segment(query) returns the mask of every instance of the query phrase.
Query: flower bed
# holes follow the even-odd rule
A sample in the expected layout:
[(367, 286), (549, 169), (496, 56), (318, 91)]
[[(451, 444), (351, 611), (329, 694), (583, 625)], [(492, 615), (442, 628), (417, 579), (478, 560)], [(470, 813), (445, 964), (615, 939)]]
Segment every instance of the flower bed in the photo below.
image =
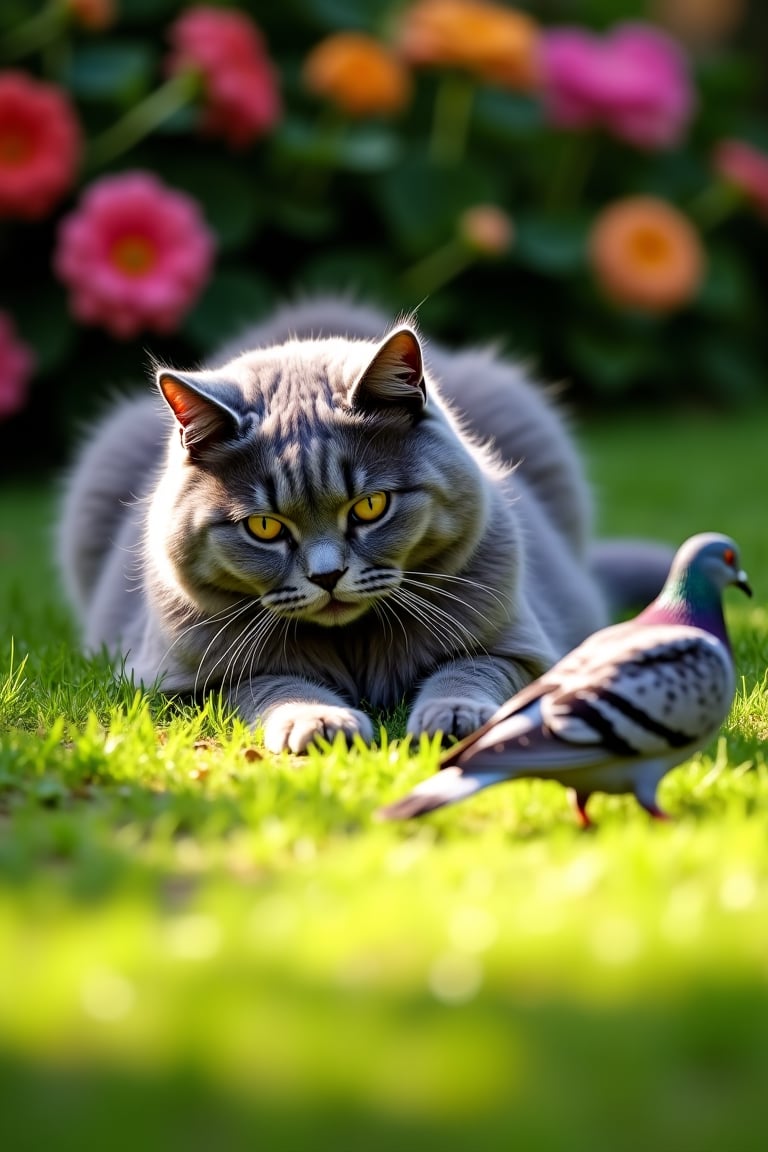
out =
[(380, 0), (364, 5), (295, 0), (288, 10), (266, 5), (255, 20), (251, 5), (185, 5), (173, 0), (53, 0), (45, 7), (19, 0), (0, 12), (0, 223), (5, 269), (0, 286), (0, 443), (4, 460), (62, 457), (73, 421), (97, 406), (105, 389), (142, 376), (149, 355), (189, 366), (285, 295), (317, 287), (370, 295), (395, 314), (417, 307), (424, 327), (452, 343), (501, 337), (546, 378), (566, 379), (579, 402), (734, 402), (763, 395), (768, 336), (759, 314), (767, 249), (768, 123), (759, 95), (759, 52), (750, 50), (746, 6), (661, 0), (583, 4), (578, 27), (566, 2), (519, 7), (488, 0)]

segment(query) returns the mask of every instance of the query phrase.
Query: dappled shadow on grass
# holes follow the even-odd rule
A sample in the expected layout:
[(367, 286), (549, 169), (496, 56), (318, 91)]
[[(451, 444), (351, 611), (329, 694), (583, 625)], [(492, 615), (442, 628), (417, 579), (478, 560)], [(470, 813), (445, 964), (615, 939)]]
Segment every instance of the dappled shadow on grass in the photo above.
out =
[(16, 1054), (6, 1045), (0, 1059), (0, 1112), (5, 1139), (15, 1152), (54, 1148), (59, 1152), (133, 1152), (262, 1149), (398, 1152), (458, 1152), (516, 1147), (529, 1152), (644, 1152), (657, 1147), (681, 1152), (753, 1152), (762, 1147), (761, 1119), (768, 1073), (768, 994), (764, 985), (698, 986), (672, 1000), (590, 1007), (555, 998), (527, 999), (512, 989), (469, 1006), (448, 1007), (423, 998), (393, 998), (376, 1005), (286, 982), (276, 993), (304, 1028), (288, 1041), (268, 1029), (244, 996), (236, 1029), (250, 1031), (253, 1060), (230, 1074), (206, 1048), (204, 1035), (174, 1061), (149, 1052), (145, 1063), (113, 1052), (105, 1058), (71, 1049), (34, 1057)]

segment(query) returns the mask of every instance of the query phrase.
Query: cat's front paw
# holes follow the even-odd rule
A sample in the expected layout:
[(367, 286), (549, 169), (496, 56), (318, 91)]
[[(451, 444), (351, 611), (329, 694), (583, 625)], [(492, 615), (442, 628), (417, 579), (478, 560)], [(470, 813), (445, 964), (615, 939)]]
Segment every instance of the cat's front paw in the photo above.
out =
[(425, 733), (432, 736), (440, 732), (446, 740), (452, 737), (460, 739), (469, 734), (482, 725), (499, 707), (494, 703), (486, 703), (458, 698), (447, 697), (428, 700), (416, 705), (409, 718), (407, 728), (409, 734), (416, 736)]
[(309, 746), (319, 738), (332, 742), (338, 733), (342, 732), (348, 742), (358, 734), (367, 744), (373, 740), (373, 727), (371, 721), (363, 712), (352, 708), (324, 704), (286, 703), (275, 708), (266, 719), (264, 727), (264, 744), (270, 752), (290, 751), (298, 754), (306, 752)]

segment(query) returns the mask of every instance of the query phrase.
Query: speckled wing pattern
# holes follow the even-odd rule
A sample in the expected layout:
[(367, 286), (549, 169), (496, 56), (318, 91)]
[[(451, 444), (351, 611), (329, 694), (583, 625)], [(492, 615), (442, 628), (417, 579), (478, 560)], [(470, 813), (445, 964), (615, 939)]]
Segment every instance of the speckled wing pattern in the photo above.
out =
[(515, 761), (519, 758), (521, 775), (534, 770), (554, 770), (626, 759), (683, 756), (687, 748), (705, 743), (721, 724), (734, 694), (734, 674), (729, 652), (712, 634), (688, 626), (660, 625), (635, 629), (630, 622), (597, 634), (559, 662), (539, 680), (530, 696), (525, 690), (506, 704), (467, 742), (467, 748), (453, 748), (447, 758), (452, 765), (470, 764), (473, 772), (499, 768), (498, 754), (503, 751), (507, 777), (515, 776)]

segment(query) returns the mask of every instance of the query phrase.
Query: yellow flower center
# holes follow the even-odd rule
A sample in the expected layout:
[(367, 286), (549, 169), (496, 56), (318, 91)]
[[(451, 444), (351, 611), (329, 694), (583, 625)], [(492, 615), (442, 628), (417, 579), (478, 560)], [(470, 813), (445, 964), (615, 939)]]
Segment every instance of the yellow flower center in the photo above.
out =
[(0, 133), (0, 164), (10, 167), (20, 165), (28, 161), (32, 153), (31, 141), (25, 133), (13, 128), (7, 128)]
[(630, 256), (640, 265), (647, 267), (658, 267), (668, 262), (670, 255), (670, 243), (668, 237), (655, 228), (640, 227), (635, 230), (631, 238), (630, 249)]
[(140, 276), (145, 274), (155, 265), (156, 255), (156, 248), (146, 237), (139, 235), (126, 235), (117, 240), (113, 246), (111, 252), (112, 260), (119, 270), (129, 276)]

